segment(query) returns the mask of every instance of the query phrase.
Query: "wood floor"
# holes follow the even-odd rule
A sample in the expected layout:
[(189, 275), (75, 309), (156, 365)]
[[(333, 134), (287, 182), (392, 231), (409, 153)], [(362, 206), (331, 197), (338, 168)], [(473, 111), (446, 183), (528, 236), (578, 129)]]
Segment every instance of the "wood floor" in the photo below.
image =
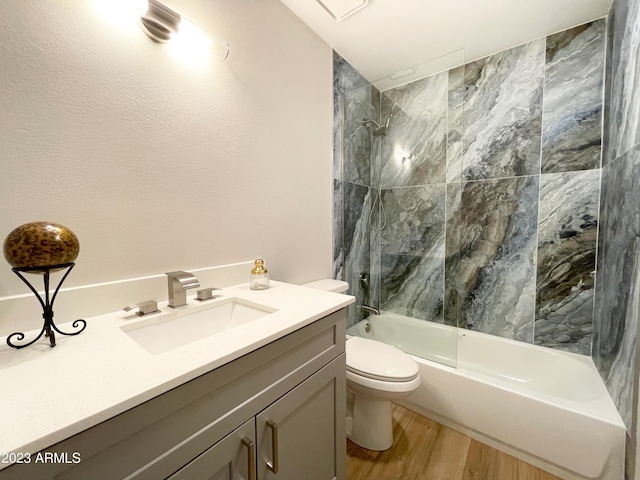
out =
[(496, 450), (402, 407), (393, 404), (392, 408), (394, 435), (394, 446), (385, 452), (374, 452), (363, 449), (349, 441), (347, 448), (347, 480), (560, 480), (559, 478), (502, 452)]

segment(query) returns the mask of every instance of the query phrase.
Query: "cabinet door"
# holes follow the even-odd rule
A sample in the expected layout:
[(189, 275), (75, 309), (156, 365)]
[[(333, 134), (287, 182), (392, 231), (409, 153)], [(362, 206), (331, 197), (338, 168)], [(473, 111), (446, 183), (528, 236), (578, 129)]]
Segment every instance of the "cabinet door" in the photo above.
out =
[(345, 356), (343, 354), (330, 363), (260, 413), (256, 418), (256, 424), (258, 443), (258, 479), (263, 480), (344, 480), (346, 476), (345, 465), (346, 457), (345, 414)]
[(255, 480), (256, 476), (255, 461), (255, 421), (253, 418), (228, 435), (169, 477), (169, 480)]

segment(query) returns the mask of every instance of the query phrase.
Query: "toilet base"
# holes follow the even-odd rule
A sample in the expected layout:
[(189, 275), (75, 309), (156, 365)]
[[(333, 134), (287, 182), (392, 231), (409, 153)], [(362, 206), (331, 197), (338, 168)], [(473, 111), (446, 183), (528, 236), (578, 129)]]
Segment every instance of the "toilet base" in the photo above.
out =
[(353, 400), (353, 410), (351, 416), (352, 419), (350, 432), (348, 431), (347, 436), (352, 442), (366, 449), (376, 451), (383, 451), (388, 449), (392, 446), (393, 440), (392, 426), (391, 403), (389, 400), (355, 394)]

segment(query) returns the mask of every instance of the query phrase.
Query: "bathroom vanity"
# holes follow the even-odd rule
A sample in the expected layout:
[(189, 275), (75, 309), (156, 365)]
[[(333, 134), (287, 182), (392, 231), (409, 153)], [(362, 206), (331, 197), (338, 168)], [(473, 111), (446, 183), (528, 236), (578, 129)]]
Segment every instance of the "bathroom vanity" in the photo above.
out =
[[(148, 362), (146, 369), (162, 368), (161, 358), (182, 361), (190, 355), (198, 365), (203, 350), (217, 342), (231, 351), (235, 341), (246, 345), (234, 354), (222, 354), (222, 360), (213, 360), (178, 377), (186, 382), (167, 381), (159, 394), (153, 389), (120, 402), (105, 411), (134, 405), (87, 428), (67, 425), (65, 433), (81, 430), (45, 448), (22, 447), (12, 450), (14, 460), (20, 452), (28, 463), (14, 464), (0, 471), (0, 479), (28, 478), (33, 479), (154, 479), (293, 479), (345, 479), (345, 305), (352, 302), (351, 297), (277, 283), (270, 296), (262, 295), (260, 299), (274, 308), (275, 312), (257, 321), (260, 327), (252, 340), (249, 328), (239, 328), (242, 339), (226, 333), (226, 341), (207, 339), (158, 355), (137, 352)], [(310, 306), (300, 307), (298, 319), (293, 308), (287, 313), (286, 298), (292, 294), (317, 304), (313, 315)], [(59, 405), (49, 414), (72, 418), (64, 405)], [(121, 337), (123, 349), (140, 348), (125, 337)], [(225, 292), (249, 298), (255, 293)], [(71, 348), (71, 341), (55, 348)]]

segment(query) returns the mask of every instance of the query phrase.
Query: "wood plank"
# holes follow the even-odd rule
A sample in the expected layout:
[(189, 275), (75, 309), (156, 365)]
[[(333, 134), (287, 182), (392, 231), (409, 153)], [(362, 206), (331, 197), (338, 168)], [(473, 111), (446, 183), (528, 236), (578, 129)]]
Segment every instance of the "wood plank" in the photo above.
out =
[(393, 404), (392, 409), (394, 436), (394, 443), (391, 449), (383, 452), (375, 452), (363, 449), (349, 441), (347, 448), (347, 480), (486, 480), (490, 479), (511, 480), (560, 480), (558, 477), (530, 465), (505, 453), (485, 445), (407, 409)]
[(433, 447), (433, 451), (429, 462), (425, 467), (424, 479), (461, 480), (467, 459), (470, 438), (460, 433), (439, 425), (439, 434)]
[[(462, 478), (462, 480), (481, 480), (490, 478), (489, 473), (493, 459), (491, 458), (494, 449), (473, 440), (470, 443), (466, 461)], [(501, 480), (509, 480), (506, 478), (501, 478)]]

